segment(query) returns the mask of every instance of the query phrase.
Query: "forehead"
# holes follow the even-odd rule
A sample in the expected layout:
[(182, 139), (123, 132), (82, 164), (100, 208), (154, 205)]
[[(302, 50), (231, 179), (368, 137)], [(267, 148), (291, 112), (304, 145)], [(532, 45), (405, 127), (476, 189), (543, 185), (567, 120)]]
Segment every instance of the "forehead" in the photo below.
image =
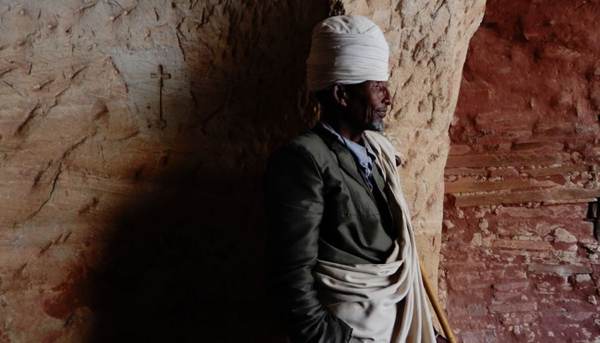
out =
[(366, 81), (365, 84), (366, 86), (370, 87), (374, 86), (381, 87), (381, 86), (388, 87), (388, 81), (378, 81), (368, 80), (370, 81)]
[(346, 88), (351, 91), (365, 93), (363, 92), (371, 93), (378, 92), (384, 88), (388, 89), (388, 81), (382, 81), (369, 80), (356, 84), (346, 85)]

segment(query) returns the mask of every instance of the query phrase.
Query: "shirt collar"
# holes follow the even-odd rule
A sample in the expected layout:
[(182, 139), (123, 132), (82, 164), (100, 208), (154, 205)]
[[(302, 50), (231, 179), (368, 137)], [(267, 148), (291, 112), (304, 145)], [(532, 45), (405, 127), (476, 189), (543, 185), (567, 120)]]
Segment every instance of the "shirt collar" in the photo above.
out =
[[(371, 169), (373, 161), (375, 160), (376, 156), (375, 154), (368, 145), (359, 144), (353, 141), (342, 136), (326, 122), (320, 121), (321, 126), (333, 134), (337, 137), (338, 141), (348, 148), (358, 160), (359, 164), (364, 168), (368, 168)], [(364, 136), (360, 138), (364, 143)]]

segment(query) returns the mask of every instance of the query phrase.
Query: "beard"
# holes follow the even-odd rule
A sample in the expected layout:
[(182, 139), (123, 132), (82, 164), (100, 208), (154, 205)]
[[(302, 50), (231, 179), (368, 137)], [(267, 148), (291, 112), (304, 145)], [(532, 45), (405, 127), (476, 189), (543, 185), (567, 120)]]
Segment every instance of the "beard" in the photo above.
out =
[(371, 130), (380, 132), (384, 132), (384, 124), (382, 120), (375, 120), (377, 121), (372, 121), (367, 124), (367, 130)]
[(368, 120), (366, 124), (366, 130), (371, 130), (380, 132), (384, 132), (384, 125), (383, 118), (387, 109), (377, 110), (369, 106), (368, 105), (367, 112), (367, 116)]

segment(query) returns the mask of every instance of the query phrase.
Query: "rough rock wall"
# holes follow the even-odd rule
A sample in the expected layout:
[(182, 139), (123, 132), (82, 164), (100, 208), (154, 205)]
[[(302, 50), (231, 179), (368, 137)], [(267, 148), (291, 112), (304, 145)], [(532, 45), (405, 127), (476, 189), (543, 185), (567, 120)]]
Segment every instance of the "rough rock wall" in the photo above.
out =
[(445, 204), (441, 271), (442, 287), (447, 293), (449, 318), (465, 342), (592, 342), (600, 339), (600, 260), (600, 247), (592, 235), (592, 224), (585, 221), (587, 203), (600, 196), (598, 169), (600, 161), (600, 137), (599, 114), (600, 36), (595, 24), (600, 20), (600, 3), (596, 1), (496, 1), (488, 1), (483, 24), (472, 40), (465, 67), (455, 119), (450, 130), (451, 148), (445, 172), (447, 200)]
[[(261, 177), (268, 152), (316, 120), (304, 90), (304, 66), (312, 26), (327, 15), (329, 8), (325, 1), (69, 0), (46, 2), (31, 0), (0, 0), (0, 196), (4, 200), (0, 205), (0, 342), (111, 341), (122, 339), (145, 341), (277, 341), (276, 329), (268, 326), (265, 306)], [(390, 135), (407, 157), (404, 173), (408, 195), (430, 268), (436, 271), (441, 217), (441, 174), (447, 151), (447, 130), (454, 107), (467, 44), (483, 13), (483, 0), (460, 3), (441, 1), (346, 1), (347, 12), (369, 15), (383, 26), (393, 50), (391, 83), (395, 107), (388, 121)]]
[(6, 1), (0, 1), (0, 197), (0, 338), (1, 342), (79, 341), (92, 338), (105, 342), (128, 338), (144, 341), (182, 341), (190, 338), (219, 341), (248, 336), (266, 342), (270, 329), (266, 326), (262, 273), (261, 178), (265, 158), (273, 146), (298, 133), (304, 126), (304, 63), (308, 50), (312, 26), (327, 15), (327, 4), (320, 1), (206, 1), (118, 0)]

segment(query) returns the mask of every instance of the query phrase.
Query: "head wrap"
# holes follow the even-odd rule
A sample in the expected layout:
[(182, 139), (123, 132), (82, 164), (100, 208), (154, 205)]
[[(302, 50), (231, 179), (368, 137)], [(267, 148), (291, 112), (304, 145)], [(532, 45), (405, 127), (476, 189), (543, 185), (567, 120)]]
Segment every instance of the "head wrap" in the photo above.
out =
[(388, 71), (389, 47), (381, 30), (377, 25), (367, 18), (362, 16), (335, 16), (326, 19), (316, 25), (313, 30), (311, 50), (307, 62), (307, 82), (309, 91), (316, 91), (324, 89), (336, 83), (347, 84), (357, 84), (368, 80), (377, 81), (388, 81)]

